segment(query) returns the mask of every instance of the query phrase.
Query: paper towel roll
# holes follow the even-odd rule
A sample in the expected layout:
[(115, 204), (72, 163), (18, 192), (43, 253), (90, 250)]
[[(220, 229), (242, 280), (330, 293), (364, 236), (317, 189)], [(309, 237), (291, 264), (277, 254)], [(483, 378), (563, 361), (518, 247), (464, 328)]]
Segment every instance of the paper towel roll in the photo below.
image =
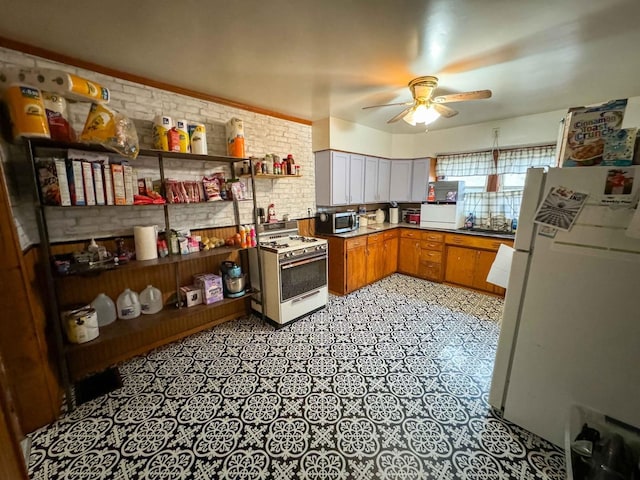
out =
[(399, 222), (399, 208), (395, 207), (391, 207), (389, 210), (389, 218), (390, 218), (389, 222), (392, 224), (398, 224)]
[(157, 226), (134, 226), (134, 235), (136, 258), (138, 260), (148, 260), (157, 258)]

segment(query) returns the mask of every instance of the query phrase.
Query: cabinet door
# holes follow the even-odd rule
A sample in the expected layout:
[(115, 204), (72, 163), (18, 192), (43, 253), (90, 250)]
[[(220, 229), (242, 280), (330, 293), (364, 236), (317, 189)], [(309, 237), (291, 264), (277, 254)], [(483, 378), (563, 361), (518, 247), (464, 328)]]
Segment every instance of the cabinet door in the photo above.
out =
[(426, 200), (427, 187), (430, 167), (430, 158), (413, 160), (412, 184), (411, 189), (411, 201), (416, 202), (421, 202)]
[(398, 269), (398, 252), (399, 238), (392, 238), (384, 241), (383, 256), (383, 276), (387, 276), (395, 273)]
[(420, 242), (418, 239), (406, 238), (400, 238), (398, 253), (398, 271), (413, 276), (417, 276), (419, 262)]
[(472, 287), (474, 282), (474, 276), (477, 250), (454, 246), (449, 246), (447, 249), (445, 275), (445, 281), (460, 285)]
[(367, 250), (367, 266), (366, 279), (368, 285), (382, 278), (383, 274), (382, 270), (384, 257), (383, 256), (383, 242), (379, 239), (372, 242), (368, 243)]
[(383, 159), (379, 159), (378, 164), (377, 192), (377, 197), (376, 201), (380, 203), (380, 202), (385, 203), (390, 201), (390, 184), (391, 164), (390, 160)]
[(379, 159), (374, 157), (366, 157), (365, 166), (364, 195), (364, 203), (374, 203), (377, 201), (378, 193), (378, 177)]
[(346, 278), (347, 292), (351, 292), (360, 288), (366, 285), (367, 281), (366, 268), (367, 270), (367, 248), (365, 244), (348, 250), (347, 253), (347, 273)]
[(350, 154), (349, 171), (349, 204), (357, 204), (364, 203), (364, 187), (365, 165), (365, 157), (362, 155)]
[(349, 204), (349, 162), (350, 164), (349, 154), (341, 152), (331, 152), (331, 183), (332, 189), (331, 205), (342, 205)]
[(412, 162), (411, 160), (393, 160), (391, 164), (390, 185), (390, 200), (395, 201), (410, 201), (411, 195), (411, 184)]
[(488, 274), (497, 254), (496, 252), (479, 250), (477, 256), (473, 282), (473, 287), (488, 292), (504, 295), (505, 289), (493, 284), (487, 282), (486, 279)]

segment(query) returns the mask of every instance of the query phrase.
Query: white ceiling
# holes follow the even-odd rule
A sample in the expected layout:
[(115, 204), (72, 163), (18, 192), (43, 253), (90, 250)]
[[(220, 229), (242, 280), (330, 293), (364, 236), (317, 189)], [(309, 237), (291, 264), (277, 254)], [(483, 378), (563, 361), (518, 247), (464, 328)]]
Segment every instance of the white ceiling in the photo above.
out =
[(385, 121), (401, 111), (403, 106), (361, 110), (368, 105), (411, 100), (407, 82), (416, 76), (435, 75), (441, 79), (436, 95), (491, 88), (493, 98), (450, 105), (460, 112), (450, 119), (441, 118), (429, 128), (435, 130), (640, 95), (640, 0), (265, 0), (97, 1), (0, 0), (0, 36), (111, 68), (314, 122), (332, 116), (393, 133), (423, 133), (424, 127), (412, 127), (401, 121), (390, 125)]

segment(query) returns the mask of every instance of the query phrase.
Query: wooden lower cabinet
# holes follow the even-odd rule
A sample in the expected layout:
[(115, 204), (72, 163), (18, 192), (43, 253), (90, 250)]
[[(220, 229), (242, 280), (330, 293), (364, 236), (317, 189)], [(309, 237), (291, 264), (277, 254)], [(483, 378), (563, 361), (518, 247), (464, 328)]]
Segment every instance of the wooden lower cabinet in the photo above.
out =
[(367, 246), (366, 237), (357, 237), (359, 238), (346, 240), (346, 293), (359, 289), (367, 284)]
[(494, 261), (500, 244), (512, 245), (514, 241), (508, 240), (451, 234), (445, 236), (446, 252), (444, 281), (452, 284), (471, 288), (488, 293), (504, 296), (506, 290), (486, 281), (487, 276)]
[(385, 277), (390, 275), (398, 271), (398, 261), (399, 239), (397, 230), (392, 230), (383, 234), (384, 238), (383, 249), (383, 261), (382, 276)]
[(398, 265), (398, 237), (397, 230), (377, 233), (346, 239), (330, 236), (326, 237), (329, 247), (329, 263), (328, 286), (330, 291), (335, 294), (342, 295), (349, 293), (363, 287), (397, 271)]
[(329, 236), (325, 237), (329, 243), (329, 289), (333, 294), (344, 295), (396, 272), (436, 282), (444, 282), (498, 295), (504, 295), (504, 289), (486, 282), (486, 278), (494, 260), (500, 244), (513, 245), (512, 240), (461, 234), (448, 234), (444, 232), (422, 230), (414, 228), (400, 228), (347, 239)]
[(418, 276), (420, 258), (421, 236), (421, 232), (417, 230), (402, 229), (400, 233), (398, 256), (398, 272), (413, 276)]

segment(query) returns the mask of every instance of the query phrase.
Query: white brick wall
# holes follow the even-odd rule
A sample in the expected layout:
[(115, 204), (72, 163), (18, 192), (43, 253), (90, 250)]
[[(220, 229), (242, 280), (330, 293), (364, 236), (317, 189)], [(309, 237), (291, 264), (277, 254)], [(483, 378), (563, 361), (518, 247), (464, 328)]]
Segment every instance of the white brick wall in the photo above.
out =
[[(302, 178), (288, 178), (257, 181), (256, 196), (258, 206), (266, 207), (271, 203), (275, 204), (277, 215), (289, 214), (293, 218), (305, 218), (309, 209), (315, 212), (315, 183), (311, 137), (311, 127), (293, 122), (185, 96), (51, 61), (0, 47), (0, 69), (13, 66), (60, 69), (97, 81), (110, 89), (112, 98), (109, 106), (128, 116), (134, 121), (142, 149), (151, 147), (151, 122), (156, 114), (164, 114), (206, 124), (209, 154), (226, 155), (225, 122), (234, 116), (244, 121), (246, 155), (260, 157), (269, 152), (283, 157), (291, 153), (301, 168)], [(165, 225), (162, 207), (76, 207), (63, 210), (50, 208), (47, 212), (49, 233), (52, 241), (74, 240), (132, 234), (133, 225)], [(38, 242), (38, 238), (31, 192), (20, 191), (20, 176), (30, 175), (30, 167), (24, 158), (12, 154), (4, 156), (5, 170), (10, 189), (11, 200), (22, 248)], [(229, 204), (215, 204), (169, 206), (171, 227), (196, 228), (233, 225), (234, 221), (233, 206)], [(220, 170), (222, 165), (208, 162), (197, 163), (172, 160), (164, 172), (167, 178), (191, 179)], [(89, 103), (76, 103), (69, 106), (71, 125), (78, 131), (82, 130), (89, 107)], [(131, 162), (143, 175), (159, 178), (156, 160), (141, 158)], [(239, 206), (241, 223), (250, 223), (252, 219), (252, 202), (241, 202)], [(6, 170), (16, 171), (12, 177)], [(6, 169), (9, 163), (15, 167)]]

